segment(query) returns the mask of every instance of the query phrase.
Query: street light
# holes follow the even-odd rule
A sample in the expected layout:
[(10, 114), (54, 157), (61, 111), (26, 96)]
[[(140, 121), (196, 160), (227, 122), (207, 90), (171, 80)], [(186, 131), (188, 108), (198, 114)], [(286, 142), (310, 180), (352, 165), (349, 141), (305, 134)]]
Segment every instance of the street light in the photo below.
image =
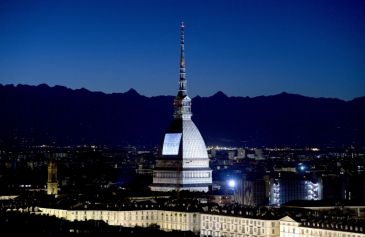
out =
[(228, 186), (231, 188), (235, 188), (236, 184), (236, 181), (232, 179), (228, 180)]

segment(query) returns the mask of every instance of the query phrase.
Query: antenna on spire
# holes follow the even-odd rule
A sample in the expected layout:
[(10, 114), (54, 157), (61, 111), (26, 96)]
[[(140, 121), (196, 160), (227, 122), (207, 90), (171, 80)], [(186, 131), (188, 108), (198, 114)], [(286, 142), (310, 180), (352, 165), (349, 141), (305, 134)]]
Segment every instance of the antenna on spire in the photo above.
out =
[(180, 41), (181, 50), (180, 55), (180, 71), (181, 73), (183, 68), (184, 69), (183, 72), (185, 72), (185, 63), (184, 46), (184, 31), (185, 25), (184, 27), (184, 22), (181, 22), (180, 28), (180, 32), (181, 36)]

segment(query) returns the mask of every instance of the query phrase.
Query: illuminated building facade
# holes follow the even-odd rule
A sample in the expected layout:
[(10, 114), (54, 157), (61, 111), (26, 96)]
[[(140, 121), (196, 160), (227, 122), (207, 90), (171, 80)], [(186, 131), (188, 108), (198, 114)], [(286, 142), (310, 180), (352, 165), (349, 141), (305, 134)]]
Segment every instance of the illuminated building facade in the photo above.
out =
[(50, 195), (57, 195), (58, 193), (58, 188), (57, 171), (57, 165), (55, 161), (51, 160), (50, 160), (48, 164), (48, 172), (47, 189), (47, 194)]
[(323, 198), (323, 194), (322, 190), (323, 190), (322, 180), (318, 178), (319, 179), (309, 179), (298, 176), (292, 175), (285, 175), (279, 178), (272, 178), (270, 181), (270, 205), (280, 205), (290, 201), (297, 200), (320, 200)]
[(184, 231), (191, 231), (198, 234), (200, 230), (200, 217), (199, 213), (193, 212), (189, 212), (173, 211), (153, 209), (139, 210), (138, 209), (134, 210), (114, 211), (110, 210), (66, 210), (46, 208), (40, 208), (41, 214), (53, 216), (71, 221), (76, 221), (99, 220), (103, 221), (109, 225), (128, 227), (148, 227), (151, 225), (158, 225), (161, 230), (169, 231), (173, 230)]
[(174, 100), (174, 119), (166, 131), (159, 157), (156, 161), (156, 165), (153, 174), (153, 183), (151, 186), (151, 191), (167, 191), (178, 190), (200, 191), (207, 192), (212, 183), (212, 172), (209, 166), (209, 159), (205, 143), (197, 127), (191, 119), (191, 100), (187, 93), (187, 81), (185, 77), (186, 74), (184, 48), (184, 25), (182, 22), (181, 27), (181, 36), (180, 71), (179, 90), (177, 95)]
[(279, 236), (279, 226), (280, 224), (278, 220), (269, 220), (249, 218), (234, 216), (230, 216), (215, 214), (206, 214), (202, 213), (200, 223), (200, 236), (224, 236), (247, 237), (270, 237)]
[(110, 210), (69, 210), (46, 208), (39, 208), (37, 214), (53, 216), (71, 221), (101, 220), (110, 225), (128, 227), (147, 227), (151, 225), (158, 225), (161, 230), (170, 231), (176, 230), (181, 231), (191, 231), (203, 237), (208, 236), (218, 237), (222, 236), (241, 237), (365, 237), (365, 227), (353, 224), (340, 224), (317, 221), (303, 222), (297, 221), (288, 216), (283, 217), (261, 218), (246, 217), (239, 213), (236, 216), (229, 213), (215, 213), (193, 212), (151, 209), (122, 210), (118, 211)]

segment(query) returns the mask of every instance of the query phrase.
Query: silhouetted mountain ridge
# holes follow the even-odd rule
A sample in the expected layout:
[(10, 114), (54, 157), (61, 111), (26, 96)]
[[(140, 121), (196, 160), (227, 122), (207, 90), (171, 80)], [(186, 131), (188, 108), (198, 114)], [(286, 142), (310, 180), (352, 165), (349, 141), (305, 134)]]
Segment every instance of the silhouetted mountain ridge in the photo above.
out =
[[(53, 143), (65, 145), (84, 144), (105, 144), (109, 145), (130, 144), (148, 145), (159, 144), (163, 138), (163, 134), (172, 119), (174, 96), (164, 96), (146, 97), (131, 89), (124, 93), (116, 93), (108, 94), (101, 92), (92, 92), (84, 88), (74, 90), (61, 86), (48, 87), (45, 83), (37, 86), (19, 85), (0, 85), (0, 107), (2, 111), (0, 118), (0, 144), (49, 144)], [(219, 144), (261, 146), (322, 146), (365, 145), (365, 97), (361, 97), (348, 101), (332, 98), (315, 98), (283, 92), (279, 95), (251, 97), (229, 97), (220, 91), (209, 97), (194, 97), (192, 103), (193, 119), (208, 144)]]

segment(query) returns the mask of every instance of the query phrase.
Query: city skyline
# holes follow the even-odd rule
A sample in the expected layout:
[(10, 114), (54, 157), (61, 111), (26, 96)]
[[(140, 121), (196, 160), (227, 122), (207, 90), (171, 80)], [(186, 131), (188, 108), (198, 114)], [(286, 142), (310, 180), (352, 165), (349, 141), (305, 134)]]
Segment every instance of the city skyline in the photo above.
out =
[(186, 24), (189, 44), (186, 49), (190, 96), (209, 96), (221, 90), (229, 96), (254, 96), (279, 94), (283, 91), (306, 96), (338, 98), (348, 100), (363, 96), (365, 70), (362, 65), (365, 59), (365, 49), (362, 43), (365, 38), (365, 13), (365, 4), (360, 2), (331, 1), (296, 3), (289, 1), (264, 2), (244, 1), (215, 1), (209, 4), (189, 1), (183, 4), (160, 1), (153, 2), (139, 1), (135, 3), (110, 1), (106, 3), (97, 2), (69, 1), (58, 3), (35, 1), (31, 3), (23, 2), (3, 1), (0, 6), (0, 33), (4, 36), (0, 40), (0, 84), (25, 84), (36, 85), (45, 83), (51, 86), (60, 85), (75, 89), (80, 88), (108, 93), (123, 92), (133, 88), (143, 95), (149, 96), (164, 95), (173, 95), (177, 87), (178, 61), (175, 56), (179, 53), (177, 27), (182, 19)]
[(365, 237), (365, 43), (365, 1), (325, 0), (321, 1), (255, 0), (170, 1), (166, 0), (68, 0), (58, 1), (36, 0), (0, 0), (0, 205), (0, 234), (7, 236), (103, 236), (222, 237)]

